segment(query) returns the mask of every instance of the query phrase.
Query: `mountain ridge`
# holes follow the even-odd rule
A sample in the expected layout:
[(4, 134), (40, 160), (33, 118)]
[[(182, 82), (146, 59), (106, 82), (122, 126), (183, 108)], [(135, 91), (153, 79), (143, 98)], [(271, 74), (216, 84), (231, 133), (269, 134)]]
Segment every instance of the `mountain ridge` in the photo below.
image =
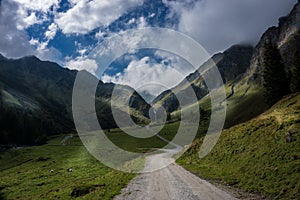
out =
[[(10, 120), (4, 118), (8, 118), (0, 115), (0, 143), (34, 144), (42, 141), (44, 142), (47, 135), (66, 133), (75, 131), (75, 127), (72, 114), (72, 97), (73, 85), (78, 71), (64, 68), (53, 62), (47, 61), (42, 61), (34, 56), (28, 56), (17, 59), (8, 59), (2, 56), (0, 60), (0, 111), (6, 115), (9, 115)], [(111, 112), (110, 98), (113, 90), (116, 84), (106, 84), (99, 80), (96, 94), (96, 105), (97, 115), (101, 127), (105, 129), (117, 127)], [(136, 91), (127, 86), (117, 86), (125, 89), (124, 92), (133, 93), (131, 103), (129, 106), (134, 111), (130, 113), (135, 122), (144, 123), (147, 119), (148, 110), (150, 107)], [(36, 135), (31, 138), (27, 136), (32, 134)], [(125, 114), (124, 109), (119, 112)], [(26, 124), (33, 124), (28, 128)]]
[[(218, 53), (213, 55), (211, 59), (215, 62), (223, 79), (224, 83), (234, 82), (236, 78), (237, 78), (243, 74), (249, 66), (253, 51), (253, 47), (249, 45), (233, 45), (228, 49), (223, 52)], [(208, 94), (208, 90), (203, 79), (200, 75), (198, 69), (196, 71), (190, 74), (181, 82), (178, 85), (171, 89), (163, 92), (152, 102), (156, 107), (163, 106), (168, 112), (172, 112), (179, 108), (179, 103), (175, 100), (177, 95), (184, 93), (186, 88), (190, 85), (192, 86), (198, 99), (199, 100)], [(199, 67), (199, 69), (204, 68), (212, 63), (209, 60)]]

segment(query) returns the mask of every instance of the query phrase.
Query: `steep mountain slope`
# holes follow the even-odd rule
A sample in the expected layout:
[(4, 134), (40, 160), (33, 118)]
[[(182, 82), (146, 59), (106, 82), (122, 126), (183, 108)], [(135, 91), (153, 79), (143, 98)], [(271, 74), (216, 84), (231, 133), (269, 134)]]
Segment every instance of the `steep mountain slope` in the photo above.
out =
[(256, 47), (254, 51), (253, 57), (251, 61), (251, 66), (247, 72), (246, 76), (246, 80), (245, 80), (248, 84), (251, 83), (262, 85), (262, 77), (263, 53), (267, 42), (270, 42), (276, 45), (280, 51), (287, 71), (289, 70), (293, 63), (294, 58), (294, 54), (296, 50), (300, 51), (300, 6), (299, 1), (294, 7), (290, 13), (290, 14), (286, 16), (279, 19), (279, 23), (277, 27), (271, 27), (264, 33)]
[(234, 86), (236, 94), (227, 100), (228, 105), (226, 127), (228, 127), (248, 120), (262, 113), (269, 107), (266, 103), (264, 95), (263, 80), (263, 56), (267, 42), (271, 42), (277, 46), (280, 51), (288, 78), (290, 80), (291, 68), (295, 58), (295, 52), (300, 50), (300, 17), (299, 19), (300, 8), (299, 1), (294, 7), (288, 16), (280, 18), (278, 26), (269, 28), (262, 36), (259, 42), (256, 46), (251, 60), (251, 64), (247, 71), (239, 82)]
[[(7, 59), (2, 56), (0, 58), (0, 107), (1, 111), (0, 122), (0, 143), (4, 144), (9, 143), (29, 144), (38, 143), (42, 140), (44, 141), (46, 135), (64, 133), (69, 132), (74, 130), (71, 108), (73, 85), (76, 77), (77, 71), (63, 68), (55, 63), (40, 60), (32, 56), (15, 60), (11, 59)], [(111, 111), (110, 100), (115, 84), (105, 84), (99, 80), (96, 96), (96, 108), (99, 121), (103, 129), (116, 127)], [(121, 96), (127, 93), (133, 93), (130, 106), (133, 112), (131, 114), (136, 121), (142, 121), (147, 119), (142, 115), (147, 115), (149, 105), (130, 87), (117, 85), (123, 89), (124, 93), (117, 94)]]
[[(249, 67), (252, 56), (253, 51), (253, 47), (249, 46), (237, 45), (233, 46), (224, 52), (216, 54), (212, 58), (216, 64), (218, 68), (223, 79), (224, 83), (228, 83), (233, 82), (246, 72), (247, 68)], [(172, 112), (178, 109), (178, 102), (176, 99), (176, 95), (185, 95), (190, 96), (186, 90), (189, 84), (192, 86), (198, 99), (199, 100), (205, 96), (208, 92), (207, 88), (203, 79), (200, 75), (198, 71), (196, 71), (188, 76), (178, 85), (171, 90), (166, 91), (159, 95), (152, 103), (153, 104), (158, 107), (162, 105), (168, 112)], [(206, 67), (205, 66), (210, 64), (210, 62), (205, 62), (199, 69)]]
[(276, 199), (298, 199), (300, 195), (300, 141), (300, 93), (287, 96), (286, 97), (260, 116), (250, 121), (233, 127), (227, 130), (224, 130), (217, 144), (209, 155), (202, 159), (198, 157), (203, 138), (196, 140), (188, 151), (177, 161), (191, 171), (194, 172), (207, 179), (221, 180), (227, 183), (244, 189), (253, 192), (258, 192)]
[[(268, 107), (265, 102), (264, 97), (263, 78), (262, 71), (263, 55), (265, 48), (266, 42), (272, 42), (279, 48), (286, 69), (287, 75), (291, 74), (290, 70), (295, 58), (295, 52), (300, 50), (300, 6), (298, 2), (288, 16), (280, 18), (278, 27), (271, 27), (264, 33), (259, 42), (254, 49), (247, 47), (235, 46), (231, 48), (223, 53), (214, 55), (212, 59), (216, 62), (224, 81), (227, 94), (227, 115), (225, 127), (229, 127), (248, 120), (264, 112)], [(191, 84), (200, 102), (187, 106), (181, 109), (189, 112), (199, 107), (210, 110), (210, 97), (204, 84), (202, 79), (197, 72), (187, 76), (185, 80), (173, 89), (174, 94), (170, 91), (163, 92), (159, 97), (154, 100), (153, 104), (158, 107), (162, 105), (174, 116), (180, 115), (178, 104), (175, 94), (184, 93), (187, 84)]]

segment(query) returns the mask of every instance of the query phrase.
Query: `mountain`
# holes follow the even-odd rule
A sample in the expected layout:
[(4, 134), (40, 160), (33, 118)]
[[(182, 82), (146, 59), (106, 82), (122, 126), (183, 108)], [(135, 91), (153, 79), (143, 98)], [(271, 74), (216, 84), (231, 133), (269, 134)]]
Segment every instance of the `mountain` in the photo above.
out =
[(299, 17), (300, 9), (299, 0), (292, 10), (289, 15), (280, 18), (279, 21), (278, 26), (274, 26), (269, 28), (262, 36), (259, 42), (255, 48), (253, 57), (251, 61), (251, 65), (245, 76), (247, 84), (255, 83), (254, 84), (262, 85), (263, 79), (262, 77), (263, 53), (267, 42), (271, 42), (277, 46), (281, 53), (287, 72), (293, 64), (294, 56), (294, 52), (299, 51), (300, 49), (300, 15)]
[[(1, 113), (0, 120), (0, 144), (34, 144), (44, 142), (48, 135), (58, 134), (71, 132), (75, 130), (71, 109), (73, 85), (77, 74), (77, 70), (71, 70), (61, 67), (55, 63), (46, 61), (42, 61), (33, 56), (26, 57), (19, 59), (8, 59), (0, 55), (0, 109)], [(131, 115), (134, 121), (141, 123), (146, 123), (148, 110), (150, 106), (142, 99), (140, 95), (131, 88), (127, 86), (108, 84), (99, 81), (96, 94), (96, 104), (97, 115), (101, 127), (105, 129), (117, 127), (111, 112), (111, 108), (110, 101), (112, 93), (115, 87), (122, 88), (122, 92), (117, 95), (118, 98), (126, 94), (133, 94), (130, 99)], [(122, 109), (122, 102), (120, 101), (119, 113), (125, 114), (126, 110)]]
[[(263, 57), (266, 45), (269, 41), (278, 48), (280, 52), (288, 79), (291, 79), (290, 75), (292, 74), (291, 69), (295, 60), (295, 52), (300, 50), (300, 20), (299, 16), (300, 10), (299, 0), (288, 15), (279, 19), (278, 26), (268, 28), (259, 41), (254, 50), (253, 56), (250, 62), (250, 65), (246, 72), (242, 77), (234, 86), (235, 93), (231, 98), (227, 99), (228, 108), (227, 111), (227, 118), (225, 127), (229, 127), (249, 120), (257, 116), (266, 110), (271, 106), (266, 104), (265, 97), (265, 93), (263, 85)], [(290, 87), (285, 89), (289, 91)]]
[[(234, 82), (244, 74), (249, 66), (252, 57), (253, 51), (253, 47), (246, 45), (235, 45), (230, 48), (222, 53), (215, 54), (212, 59), (216, 64), (218, 68), (223, 79), (224, 83), (229, 83)], [(208, 90), (203, 79), (200, 75), (198, 71), (195, 72), (187, 76), (182, 82), (172, 89), (163, 92), (151, 103), (158, 107), (163, 105), (168, 112), (172, 112), (178, 109), (179, 105), (175, 95), (185, 96), (189, 96), (189, 95), (186, 89), (189, 85), (193, 88), (198, 99), (199, 100), (208, 94)], [(199, 67), (199, 69), (204, 68), (208, 65), (210, 65), (209, 61)]]
[[(291, 68), (294, 62), (296, 50), (300, 51), (300, 6), (298, 1), (288, 16), (280, 17), (278, 26), (270, 27), (262, 36), (259, 42), (254, 48), (246, 46), (237, 45), (230, 48), (224, 52), (214, 55), (212, 58), (217, 65), (224, 81), (227, 94), (227, 114), (225, 128), (247, 121), (260, 114), (270, 107), (265, 102), (263, 83), (263, 56), (267, 41), (271, 42), (277, 46), (281, 54), (287, 75), (291, 74)], [(186, 110), (190, 112), (194, 109), (198, 109), (199, 105), (206, 110), (210, 110), (210, 98), (206, 86), (198, 72), (188, 75), (185, 80), (171, 90), (166, 91), (160, 94), (153, 102), (154, 106), (158, 107), (162, 106), (174, 116), (180, 115), (179, 108), (179, 104), (175, 95), (189, 95), (184, 91), (188, 84), (191, 84), (200, 102), (186, 106), (181, 110)]]

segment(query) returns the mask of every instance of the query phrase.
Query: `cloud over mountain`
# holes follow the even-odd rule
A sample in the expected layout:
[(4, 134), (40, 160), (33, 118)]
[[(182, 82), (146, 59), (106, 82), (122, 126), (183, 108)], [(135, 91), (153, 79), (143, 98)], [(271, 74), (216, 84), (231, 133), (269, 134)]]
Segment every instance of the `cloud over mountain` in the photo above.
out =
[(184, 79), (187, 73), (183, 73), (178, 70), (174, 64), (167, 63), (167, 60), (163, 60), (159, 63), (154, 63), (150, 58), (146, 56), (139, 60), (132, 60), (129, 64), (127, 68), (125, 68), (123, 72), (117, 74), (112, 76), (104, 74), (101, 79), (105, 82), (112, 82), (120, 84), (128, 85), (134, 88), (142, 94), (144, 93), (148, 93), (153, 96), (156, 96), (165, 90), (173, 87), (180, 81)]
[(211, 54), (225, 49), (234, 44), (245, 43), (255, 44), (259, 39), (262, 33), (270, 26), (277, 25), (279, 17), (287, 15), (297, 0), (242, 0), (202, 0), (193, 3), (195, 4), (191, 7), (181, 5), (184, 4), (176, 1), (165, 1), (176, 12), (180, 15), (179, 30), (193, 37), (208, 50)]

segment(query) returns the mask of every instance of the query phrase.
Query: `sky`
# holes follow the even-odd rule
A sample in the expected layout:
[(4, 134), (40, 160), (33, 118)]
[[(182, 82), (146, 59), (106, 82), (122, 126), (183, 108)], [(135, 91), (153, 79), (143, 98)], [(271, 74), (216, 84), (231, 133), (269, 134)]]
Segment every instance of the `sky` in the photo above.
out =
[(210, 55), (224, 50), (235, 44), (256, 44), (264, 31), (269, 27), (278, 24), (278, 18), (288, 14), (297, 0), (157, 0), (46, 0), (0, 0), (0, 53), (6, 57), (17, 58), (33, 54), (42, 60), (49, 60), (71, 69), (86, 70), (106, 82), (111, 82), (128, 85), (136, 89), (141, 93), (154, 97), (164, 90), (172, 87), (179, 83), (185, 76), (194, 71), (192, 67), (177, 55), (157, 50), (135, 51), (122, 56), (118, 59), (102, 74), (97, 74), (97, 62), (88, 56), (93, 49), (108, 38), (131, 29), (153, 27), (167, 28), (179, 31), (191, 37), (204, 47)]

